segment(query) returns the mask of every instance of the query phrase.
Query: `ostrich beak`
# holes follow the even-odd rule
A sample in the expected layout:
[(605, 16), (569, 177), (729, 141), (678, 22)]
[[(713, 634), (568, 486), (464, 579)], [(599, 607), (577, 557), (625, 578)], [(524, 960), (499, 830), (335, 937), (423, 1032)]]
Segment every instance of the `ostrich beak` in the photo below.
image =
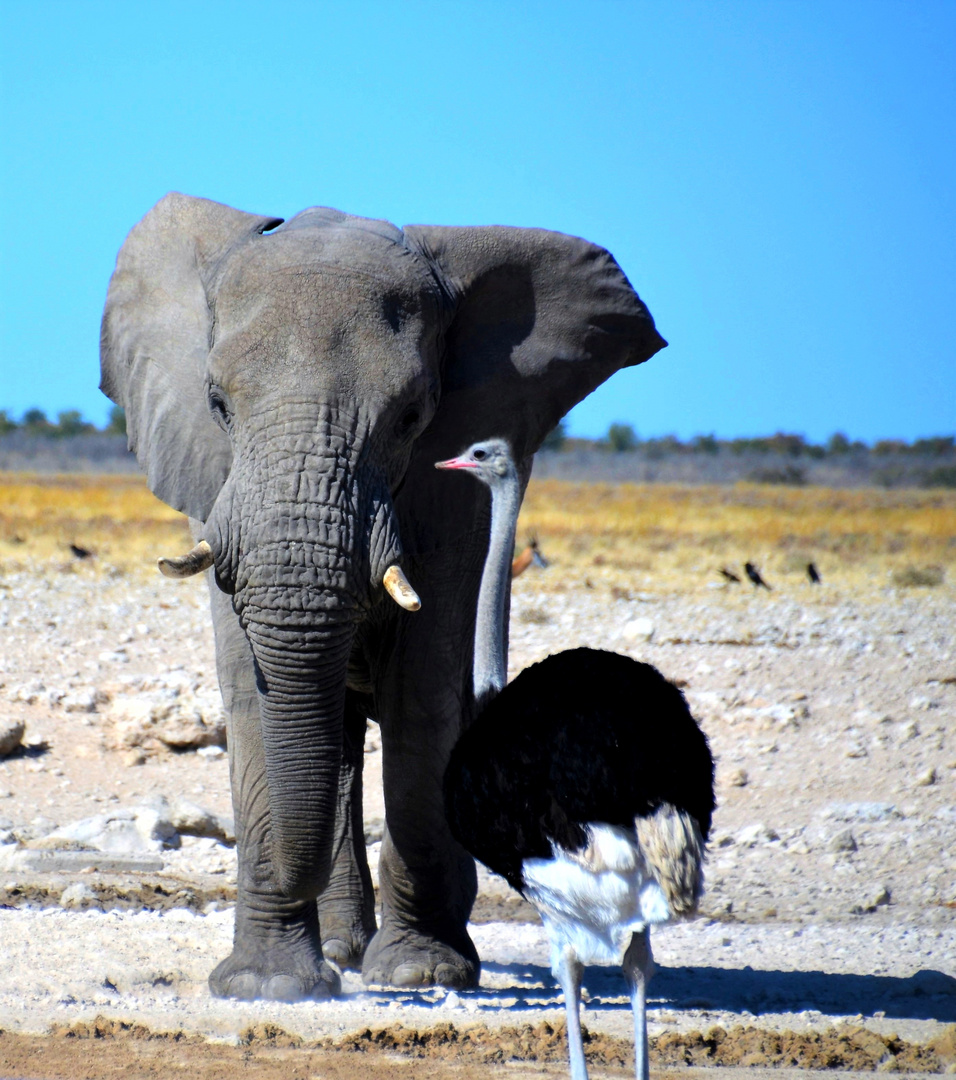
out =
[(444, 470), (459, 469), (469, 469), (478, 467), (478, 462), (459, 457), (440, 461), (435, 463), (435, 468)]

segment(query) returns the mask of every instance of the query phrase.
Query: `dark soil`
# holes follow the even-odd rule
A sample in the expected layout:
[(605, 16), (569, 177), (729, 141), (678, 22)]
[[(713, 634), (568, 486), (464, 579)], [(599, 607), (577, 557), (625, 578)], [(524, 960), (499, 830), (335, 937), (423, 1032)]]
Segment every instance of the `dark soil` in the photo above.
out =
[[(462, 1080), (485, 1080), (507, 1063), (510, 1075), (566, 1076), (565, 1028), (547, 1023), (496, 1029), (477, 1024), (460, 1027), (447, 1023), (423, 1030), (396, 1026), (358, 1031), (343, 1038), (309, 1045), (272, 1024), (258, 1024), (241, 1032), (238, 1047), (211, 1042), (197, 1036), (153, 1032), (141, 1025), (100, 1018), (92, 1022), (55, 1026), (48, 1037), (22, 1036), (0, 1031), (0, 1073), (26, 1080), (72, 1080), (119, 1077), (130, 1080), (179, 1074), (201, 1080), (229, 1080), (245, 1075), (261, 1080), (308, 1080), (313, 1077), (375, 1080), (414, 1075), (416, 1080), (454, 1075)], [(881, 1036), (858, 1026), (819, 1032), (775, 1032), (740, 1026), (684, 1034), (666, 1033), (651, 1040), (651, 1062), (655, 1069), (692, 1066), (777, 1067), (864, 1072), (877, 1071), (930, 1074), (956, 1070), (956, 1024), (928, 1046), (913, 1045), (893, 1036)], [(606, 1076), (628, 1076), (633, 1068), (633, 1049), (626, 1041), (584, 1033), (589, 1066)]]

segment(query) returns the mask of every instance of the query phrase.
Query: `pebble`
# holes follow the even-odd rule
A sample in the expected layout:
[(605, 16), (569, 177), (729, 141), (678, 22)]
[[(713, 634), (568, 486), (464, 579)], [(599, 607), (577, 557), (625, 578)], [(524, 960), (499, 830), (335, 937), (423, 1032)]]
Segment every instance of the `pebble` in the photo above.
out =
[(87, 903), (95, 901), (96, 897), (89, 885), (83, 882), (75, 882), (67, 887), (60, 896), (60, 906), (65, 909), (81, 908)]
[(761, 823), (756, 823), (744, 827), (737, 832), (736, 837), (737, 844), (743, 847), (755, 847), (759, 844), (779, 841), (779, 835), (772, 829)]
[(857, 851), (858, 847), (856, 840), (851, 830), (847, 828), (839, 831), (831, 837), (828, 846), (830, 851), (838, 853), (848, 853)]
[(626, 623), (621, 632), (622, 639), (629, 644), (649, 643), (653, 640), (656, 630), (654, 622), (649, 617), (638, 617)]
[(916, 779), (916, 785), (922, 787), (934, 785), (938, 779), (935, 767), (929, 767), (918, 775)]
[(8, 756), (16, 750), (21, 744), (25, 729), (25, 724), (18, 720), (0, 720), (0, 757)]
[(730, 786), (742, 788), (747, 786), (750, 781), (749, 775), (746, 769), (738, 768), (731, 773), (728, 778), (728, 782)]

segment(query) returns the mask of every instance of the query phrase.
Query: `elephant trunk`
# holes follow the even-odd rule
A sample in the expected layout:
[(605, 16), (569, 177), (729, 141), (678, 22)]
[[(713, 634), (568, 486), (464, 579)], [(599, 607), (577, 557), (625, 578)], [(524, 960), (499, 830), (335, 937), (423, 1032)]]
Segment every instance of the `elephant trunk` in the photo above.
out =
[(280, 893), (297, 899), (315, 896), (327, 883), (331, 865), (335, 803), (342, 746), (346, 675), (353, 634), (352, 620), (345, 619), (311, 632), (293, 631), (270, 622), (267, 615), (257, 613), (246, 619), (246, 629), (256, 659), (262, 734), (269, 796), (271, 859)]
[(368, 460), (360, 422), (324, 407), (320, 416), (305, 414), (276, 434), (265, 431), (237, 446), (233, 469), (203, 532), (215, 559), (216, 579), (221, 589), (233, 595), (233, 606), (248, 637), (256, 663), (270, 818), (271, 861), (281, 893), (298, 898), (313, 896), (325, 886), (330, 871), (348, 666), (355, 627), (374, 603), (381, 600), (383, 580), (389, 567), (402, 558), (395, 513), (385, 473)]

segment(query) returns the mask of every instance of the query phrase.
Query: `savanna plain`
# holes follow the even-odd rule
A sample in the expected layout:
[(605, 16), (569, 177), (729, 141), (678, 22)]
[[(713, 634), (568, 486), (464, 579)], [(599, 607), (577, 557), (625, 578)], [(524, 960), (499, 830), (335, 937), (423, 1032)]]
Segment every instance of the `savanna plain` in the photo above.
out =
[[(550, 566), (530, 569), (513, 583), (510, 675), (552, 652), (578, 645), (613, 649), (654, 664), (681, 687), (715, 750), (719, 803), (707, 861), (707, 890), (698, 918), (654, 933), (658, 972), (650, 986), (651, 1074), (693, 1076), (709, 1067), (810, 1076), (814, 1071), (956, 1073), (956, 491), (603, 484), (532, 481), (523, 509), (518, 546), (535, 536)], [(204, 582), (160, 579), (154, 559), (192, 546), (184, 519), (155, 500), (138, 477), (0, 474), (0, 736), (9, 746), (0, 760), (0, 1076), (36, 1078), (193, 1076), (279, 1078), (566, 1076), (562, 1001), (548, 970), (546, 939), (532, 911), (499, 881), (482, 872), (472, 931), (484, 964), (481, 986), (471, 991), (365, 989), (356, 973), (344, 972), (342, 1000), (306, 1005), (217, 1001), (206, 988), (206, 975), (230, 947), (235, 878), (226, 756)], [(626, 1076), (632, 1068), (629, 1008), (620, 973), (595, 967), (586, 971), (584, 1021), (592, 1076)], [(365, 833), (374, 877), (384, 820), (379, 732), (370, 722), (366, 742)], [(756, 565), (770, 589), (750, 584), (743, 563)]]

